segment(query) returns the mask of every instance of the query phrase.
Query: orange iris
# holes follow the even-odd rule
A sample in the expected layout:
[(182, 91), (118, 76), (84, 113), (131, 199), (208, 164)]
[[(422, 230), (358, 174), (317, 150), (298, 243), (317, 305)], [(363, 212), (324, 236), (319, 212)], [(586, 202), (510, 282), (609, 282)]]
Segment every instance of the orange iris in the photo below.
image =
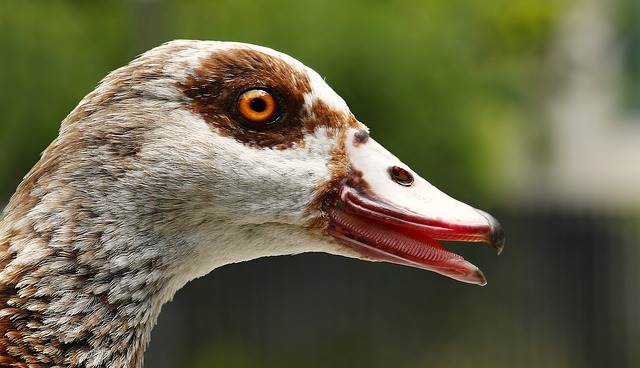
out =
[(238, 112), (241, 117), (250, 123), (261, 124), (270, 123), (277, 117), (278, 107), (275, 98), (265, 90), (255, 89), (243, 93), (238, 100)]

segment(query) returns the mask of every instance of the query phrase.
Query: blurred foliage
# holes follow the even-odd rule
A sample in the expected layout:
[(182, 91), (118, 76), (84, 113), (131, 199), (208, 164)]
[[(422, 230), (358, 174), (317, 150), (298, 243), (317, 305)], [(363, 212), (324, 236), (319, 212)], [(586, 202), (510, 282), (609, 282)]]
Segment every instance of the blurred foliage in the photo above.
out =
[(511, 129), (530, 122), (526, 104), (535, 98), (542, 59), (555, 20), (561, 12), (561, 2), (549, 0), (437, 1), (406, 0), (393, 2), (356, 0), (306, 1), (275, 0), (268, 2), (208, 1), (204, 0), (72, 1), (5, 0), (0, 2), (0, 48), (4, 51), (0, 63), (0, 203), (4, 202), (56, 133), (60, 121), (106, 73), (126, 63), (137, 54), (164, 41), (177, 38), (235, 40), (266, 45), (290, 54), (317, 70), (348, 103), (358, 118), (370, 126), (374, 137), (426, 178), (452, 195), (476, 204), (494, 203), (501, 188), (500, 180), (504, 153), (501, 148)]
[(640, 114), (640, 27), (637, 26), (640, 19), (640, 3), (636, 0), (624, 0), (616, 3), (617, 6), (613, 9), (615, 23), (618, 28), (619, 43), (623, 51), (623, 66), (625, 69), (625, 77), (621, 82), (623, 91), (623, 108), (636, 114)]

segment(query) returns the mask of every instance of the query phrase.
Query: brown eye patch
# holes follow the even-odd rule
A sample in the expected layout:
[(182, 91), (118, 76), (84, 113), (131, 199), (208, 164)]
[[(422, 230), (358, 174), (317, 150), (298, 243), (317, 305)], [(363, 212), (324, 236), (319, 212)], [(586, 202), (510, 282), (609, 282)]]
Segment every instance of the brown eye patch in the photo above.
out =
[[(284, 149), (303, 144), (304, 136), (309, 128), (306, 123), (309, 117), (309, 112), (304, 111), (304, 95), (311, 91), (309, 76), (300, 69), (293, 66), (280, 58), (251, 49), (239, 48), (212, 52), (186, 81), (177, 85), (187, 98), (185, 105), (188, 109), (197, 114), (219, 134), (225, 136), (230, 136), (241, 142), (250, 146), (265, 148)], [(256, 129), (261, 124), (262, 128)]]

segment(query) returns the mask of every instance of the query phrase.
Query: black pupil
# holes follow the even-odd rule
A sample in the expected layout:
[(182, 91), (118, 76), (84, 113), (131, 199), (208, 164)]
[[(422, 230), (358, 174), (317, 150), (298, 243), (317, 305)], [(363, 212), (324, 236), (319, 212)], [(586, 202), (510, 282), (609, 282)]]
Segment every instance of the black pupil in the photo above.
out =
[(266, 110), (267, 106), (266, 102), (263, 99), (259, 98), (255, 98), (251, 100), (250, 104), (250, 108), (254, 111), (259, 112), (263, 112)]

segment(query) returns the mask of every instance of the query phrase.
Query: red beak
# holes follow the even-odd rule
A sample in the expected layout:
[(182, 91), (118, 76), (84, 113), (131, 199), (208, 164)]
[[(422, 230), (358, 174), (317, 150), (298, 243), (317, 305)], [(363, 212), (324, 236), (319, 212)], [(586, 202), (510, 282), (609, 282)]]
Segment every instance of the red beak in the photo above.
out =
[(329, 220), (328, 233), (359, 254), (364, 259), (397, 263), (433, 271), (463, 282), (485, 285), (486, 279), (480, 270), (460, 256), (445, 249), (437, 240), (446, 240), (470, 242), (488, 242), (500, 253), (504, 244), (504, 235), (501, 227), (493, 217), (482, 211), (475, 209), (444, 194), (416, 174), (362, 131), (352, 130), (347, 136), (346, 148), (351, 165), (350, 175), (339, 184), (325, 202), (325, 211)]

